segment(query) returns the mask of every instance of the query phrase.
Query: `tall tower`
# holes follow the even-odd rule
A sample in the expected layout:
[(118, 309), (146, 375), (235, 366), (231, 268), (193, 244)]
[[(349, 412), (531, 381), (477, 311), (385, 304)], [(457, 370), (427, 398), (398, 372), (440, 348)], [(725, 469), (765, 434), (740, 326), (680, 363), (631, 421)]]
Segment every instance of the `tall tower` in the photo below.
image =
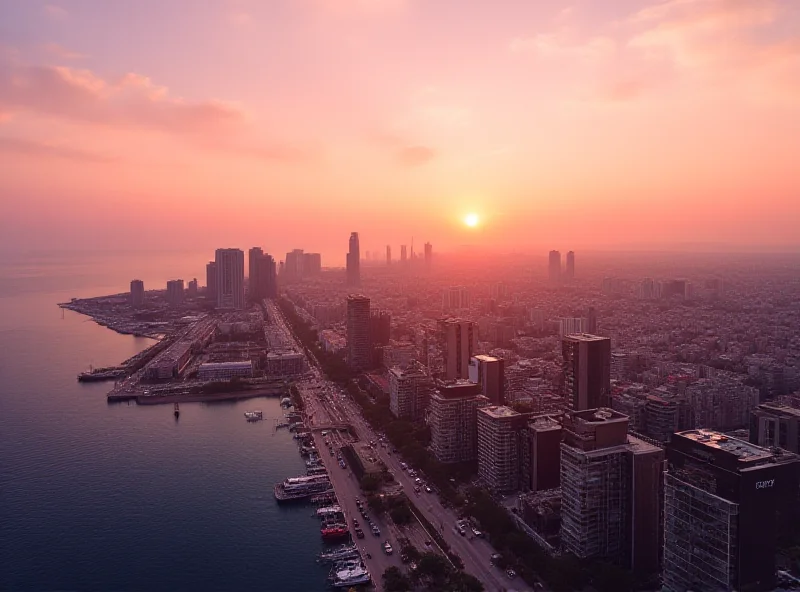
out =
[(469, 379), (469, 363), (477, 348), (477, 328), (472, 321), (456, 319), (446, 319), (439, 321), (440, 348), (443, 354), (445, 375), (448, 380)]
[(248, 252), (248, 294), (250, 302), (257, 302), (263, 298), (264, 296), (259, 293), (259, 287), (260, 283), (259, 278), (259, 269), (258, 262), (261, 257), (263, 257), (263, 250), (259, 247), (252, 247)]
[(355, 370), (363, 370), (369, 368), (371, 361), (370, 338), (370, 325), (371, 321), (370, 308), (370, 299), (361, 295), (350, 295), (347, 299), (347, 318), (346, 322), (348, 361), (349, 366)]
[(573, 251), (569, 251), (566, 256), (565, 276), (568, 281), (574, 278), (575, 270), (575, 254)]
[(356, 286), (360, 285), (360, 255), (359, 236), (357, 232), (352, 232), (349, 241), (349, 250), (347, 256), (347, 263), (346, 267), (347, 271), (347, 285)]
[(407, 245), (401, 245), (400, 250), (400, 260), (401, 264), (405, 264), (407, 261)]
[(424, 260), (426, 269), (430, 270), (432, 263), (432, 244), (428, 242), (424, 243)]
[(207, 299), (216, 304), (217, 298), (217, 266), (216, 261), (210, 261), (206, 266), (206, 293), (205, 295)]
[(556, 284), (561, 282), (561, 256), (559, 251), (553, 250), (549, 254), (549, 258), (548, 273), (550, 282)]
[(217, 288), (217, 306), (221, 308), (243, 309), (245, 305), (244, 276), (244, 252), (239, 249), (229, 248), (216, 250)]
[(391, 246), (387, 244), (386, 249), (386, 260), (387, 266), (391, 265), (392, 261)]
[(145, 294), (144, 288), (144, 284), (142, 280), (135, 279), (130, 282), (130, 303), (132, 307), (140, 307), (144, 304)]
[(562, 342), (562, 350), (565, 393), (569, 407), (574, 411), (580, 411), (610, 406), (610, 362), (611, 356), (610, 338), (596, 336), (588, 334), (563, 335)]

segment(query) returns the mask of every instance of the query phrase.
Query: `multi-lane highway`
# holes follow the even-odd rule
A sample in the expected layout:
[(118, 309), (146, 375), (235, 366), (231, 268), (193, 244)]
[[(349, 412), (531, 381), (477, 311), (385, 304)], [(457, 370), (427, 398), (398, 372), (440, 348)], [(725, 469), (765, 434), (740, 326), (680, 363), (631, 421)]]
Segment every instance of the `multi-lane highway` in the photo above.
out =
[[(438, 530), (452, 550), (460, 557), (464, 564), (464, 570), (478, 578), (489, 592), (519, 591), (529, 589), (519, 577), (511, 579), (506, 573), (491, 565), (490, 558), (495, 551), (485, 539), (468, 534), (460, 535), (456, 525), (458, 518), (451, 510), (444, 507), (435, 493), (427, 493), (423, 487), (418, 494), (414, 492), (416, 482), (401, 466), (401, 459), (387, 448), (375, 445), (373, 454), (383, 461), (421, 513)], [(326, 423), (349, 423), (362, 441), (378, 441), (380, 437), (363, 418), (357, 404), (340, 388), (325, 378), (317, 361), (309, 354), (310, 376), (299, 385), (306, 408), (306, 416), (313, 424), (322, 425)], [(326, 458), (326, 464), (341, 502), (353, 506), (346, 509), (350, 518), (356, 508), (353, 500), (360, 495), (360, 489), (352, 473), (341, 469), (335, 459)], [(269, 315), (297, 345), (298, 349), (302, 348), (276, 304), (269, 300), (268, 305)], [(317, 446), (325, 458), (326, 450), (321, 434), (316, 434)], [(389, 565), (399, 565), (399, 559), (387, 557), (383, 569)], [(371, 540), (368, 549), (376, 547), (375, 542)], [(366, 537), (374, 536), (365, 529)], [(370, 551), (374, 559), (377, 553)]]

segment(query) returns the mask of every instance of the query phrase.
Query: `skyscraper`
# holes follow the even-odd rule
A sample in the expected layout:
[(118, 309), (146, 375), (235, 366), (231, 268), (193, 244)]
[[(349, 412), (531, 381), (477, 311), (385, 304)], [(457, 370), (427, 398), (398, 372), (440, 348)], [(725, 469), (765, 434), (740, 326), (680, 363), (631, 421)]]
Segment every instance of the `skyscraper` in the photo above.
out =
[(392, 258), (391, 247), (392, 246), (388, 245), (386, 247), (386, 262), (387, 266), (390, 266), (392, 262)]
[(360, 285), (360, 254), (359, 237), (357, 232), (352, 232), (349, 241), (349, 250), (347, 254), (346, 266), (347, 284), (351, 286), (356, 286)]
[(260, 285), (258, 260), (264, 255), (263, 250), (259, 247), (252, 247), (248, 253), (248, 299), (252, 302), (259, 302), (263, 297), (259, 292), (258, 286)]
[(370, 329), (371, 318), (370, 313), (370, 299), (361, 295), (350, 295), (347, 299), (347, 317), (346, 324), (348, 359), (348, 365), (355, 370), (363, 370), (369, 368), (371, 364)]
[(566, 256), (565, 275), (565, 279), (569, 280), (573, 279), (575, 274), (575, 254), (573, 251), (569, 251)]
[(376, 310), (370, 314), (370, 343), (372, 347), (378, 346), (389, 345), (391, 334), (391, 316), (390, 312), (383, 310)]
[(570, 409), (577, 411), (610, 406), (610, 366), (611, 354), (610, 339), (587, 334), (565, 335), (562, 340), (564, 391)]
[(471, 304), (469, 291), (466, 287), (460, 286), (454, 286), (447, 289), (443, 292), (443, 312), (451, 311), (468, 310)]
[(172, 306), (177, 306), (183, 303), (184, 297), (184, 284), (183, 280), (179, 279), (177, 280), (171, 280), (167, 282), (166, 298), (169, 305)]
[(452, 384), (440, 385), (431, 396), (429, 407), (429, 423), (431, 430), (431, 449), (439, 462), (446, 463), (462, 462), (475, 459), (477, 455), (477, 409), (488, 405), (488, 400), (480, 394), (477, 385), (462, 382)]
[(141, 307), (144, 303), (145, 296), (144, 285), (143, 281), (135, 279), (130, 282), (130, 305), (133, 307)]
[(564, 440), (561, 445), (561, 471), (562, 507), (561, 540), (563, 547), (580, 559), (601, 558), (641, 574), (655, 574), (659, 569), (661, 499), (660, 490), (664, 454), (663, 449), (627, 434), (628, 417), (610, 409), (602, 408), (567, 413), (563, 418)]
[(303, 253), (303, 276), (313, 276), (321, 273), (321, 253)]
[(424, 260), (426, 268), (430, 269), (432, 262), (432, 244), (427, 241), (424, 245)]
[(529, 413), (523, 414), (504, 406), (491, 405), (477, 409), (478, 467), (479, 478), (493, 491), (505, 493), (519, 490), (522, 484), (522, 468), (521, 463), (523, 442), (522, 431), (526, 429)]
[(490, 400), (491, 404), (496, 406), (505, 404), (505, 390), (504, 359), (486, 355), (472, 356), (469, 362), (469, 381), (481, 385), (482, 394)]
[(196, 278), (189, 281), (187, 289), (188, 297), (193, 298), (197, 297), (198, 291), (198, 283)]
[(206, 298), (216, 304), (217, 300), (217, 265), (215, 261), (212, 261), (206, 264)]
[(559, 251), (553, 250), (549, 254), (549, 264), (548, 269), (549, 279), (551, 283), (560, 283), (561, 279), (561, 256)]
[(587, 332), (591, 334), (596, 334), (597, 330), (597, 313), (595, 307), (589, 307), (587, 314)]
[(286, 254), (284, 271), (287, 277), (293, 279), (299, 279), (304, 273), (304, 253), (302, 249), (295, 249)]
[(463, 379), (469, 379), (469, 362), (477, 347), (477, 328), (472, 321), (456, 319), (439, 320), (439, 335), (440, 347), (443, 357), (445, 376), (448, 380)]
[(400, 262), (403, 264), (407, 262), (407, 245), (401, 245), (400, 249)]
[(798, 455), (777, 449), (767, 449), (711, 430), (699, 429), (675, 433), (666, 447), (667, 465), (664, 487), (664, 544), (663, 577), (664, 589), (673, 592), (716, 590), (742, 590), (765, 591), (774, 589), (776, 545), (779, 512), (789, 510), (796, 502), (798, 483)]
[(216, 285), (217, 289), (217, 307), (231, 309), (243, 309), (245, 305), (244, 276), (244, 254), (242, 250), (233, 248), (216, 249), (216, 257), (215, 261), (217, 273)]

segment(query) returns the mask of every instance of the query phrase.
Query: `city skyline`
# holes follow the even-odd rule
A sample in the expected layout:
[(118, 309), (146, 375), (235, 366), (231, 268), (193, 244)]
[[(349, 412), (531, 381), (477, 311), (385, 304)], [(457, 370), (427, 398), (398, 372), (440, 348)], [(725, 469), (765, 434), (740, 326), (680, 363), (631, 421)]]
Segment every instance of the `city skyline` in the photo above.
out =
[[(0, 41), (0, 150), (4, 162), (2, 199), (9, 204), (2, 222), (0, 248), (208, 247), (239, 242), (259, 245), (264, 226), (273, 226), (273, 240), (285, 253), (296, 227), (306, 224), (318, 243), (307, 247), (324, 254), (340, 252), (339, 235), (353, 227), (382, 238), (374, 244), (406, 244), (410, 236), (432, 239), (441, 253), (465, 244), (502, 249), (531, 249), (560, 242), (574, 248), (672, 248), (685, 243), (727, 244), (740, 249), (798, 249), (792, 222), (800, 213), (792, 154), (797, 130), (797, 7), (787, 1), (748, 3), (713, 0), (627, 1), (600, 6), (593, 2), (514, 4), (499, 12), (490, 6), (443, 2), (434, 6), (410, 0), (275, 2), (268, 6), (242, 0), (190, 6), (186, 1), (132, 4), (126, 11), (88, 0), (64, 0), (53, 3), (5, 3), (0, 16), (9, 26)], [(203, 77), (196, 77), (192, 63), (203, 62)], [(109, 45), (96, 29), (121, 42)], [(479, 218), (475, 227), (464, 222), (471, 213)], [(353, 98), (353, 86), (368, 90)]]

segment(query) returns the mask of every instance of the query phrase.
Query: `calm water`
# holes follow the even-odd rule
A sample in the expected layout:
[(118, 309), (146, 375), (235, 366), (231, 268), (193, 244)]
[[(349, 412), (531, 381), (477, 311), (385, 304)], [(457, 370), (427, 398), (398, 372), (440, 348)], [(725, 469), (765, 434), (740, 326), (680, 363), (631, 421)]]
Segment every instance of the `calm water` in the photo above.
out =
[(78, 384), (74, 376), (89, 365), (113, 365), (148, 346), (148, 340), (118, 335), (68, 310), (63, 315), (56, 303), (74, 297), (126, 291), (129, 280), (137, 276), (153, 288), (171, 278), (200, 278), (209, 254), (149, 256), (61, 256), (15, 257), (0, 266), (0, 590), (251, 590), (311, 592), (324, 589), (325, 572), (314, 561), (321, 547), (317, 523), (308, 507), (277, 507), (271, 485), (288, 475), (304, 473), (296, 445), (284, 429), (275, 434), (269, 421), (247, 424), (243, 411), (260, 407), (269, 418), (281, 415), (277, 399), (259, 399), (234, 403), (182, 404), (180, 420), (174, 420), (171, 406), (108, 405), (105, 397), (109, 384)]

